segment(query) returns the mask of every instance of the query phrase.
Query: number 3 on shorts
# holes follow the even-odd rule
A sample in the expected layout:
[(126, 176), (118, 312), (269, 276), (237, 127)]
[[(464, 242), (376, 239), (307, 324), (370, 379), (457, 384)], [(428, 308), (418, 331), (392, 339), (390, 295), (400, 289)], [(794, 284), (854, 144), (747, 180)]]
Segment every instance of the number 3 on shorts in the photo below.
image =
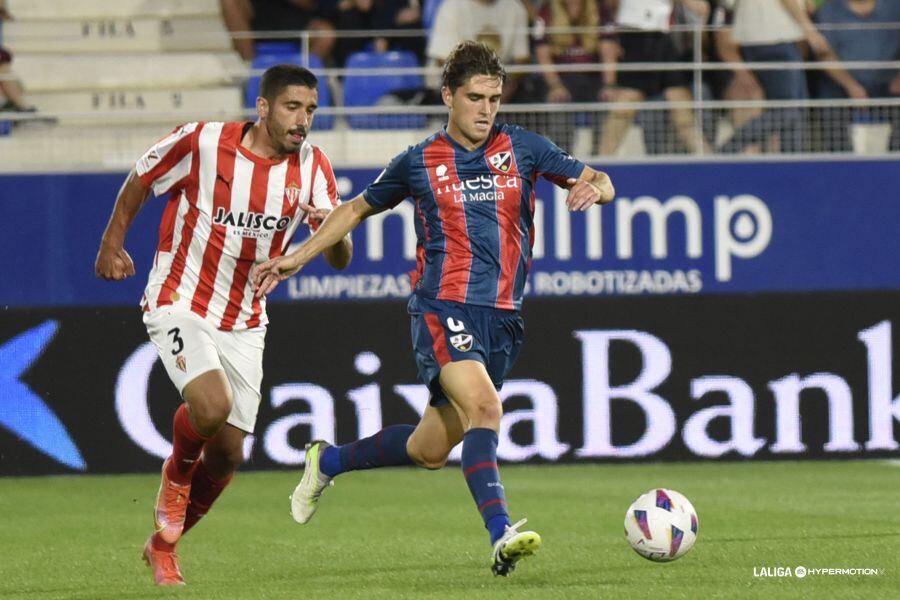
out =
[(180, 336), (180, 329), (176, 327), (168, 331), (168, 334), (172, 336), (173, 345), (174, 343), (178, 346), (170, 352), (174, 355), (177, 355), (183, 350), (184, 346), (183, 340)]

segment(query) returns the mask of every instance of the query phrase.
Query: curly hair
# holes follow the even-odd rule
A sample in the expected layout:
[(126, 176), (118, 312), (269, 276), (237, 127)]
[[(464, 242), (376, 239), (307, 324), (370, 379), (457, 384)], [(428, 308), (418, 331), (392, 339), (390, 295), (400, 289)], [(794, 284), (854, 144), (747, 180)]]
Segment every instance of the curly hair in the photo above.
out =
[(502, 84), (506, 79), (506, 72), (497, 54), (488, 46), (484, 43), (470, 40), (459, 43), (450, 53), (443, 67), (442, 80), (442, 86), (449, 88), (451, 93), (464, 84), (473, 76), (482, 75), (499, 78)]

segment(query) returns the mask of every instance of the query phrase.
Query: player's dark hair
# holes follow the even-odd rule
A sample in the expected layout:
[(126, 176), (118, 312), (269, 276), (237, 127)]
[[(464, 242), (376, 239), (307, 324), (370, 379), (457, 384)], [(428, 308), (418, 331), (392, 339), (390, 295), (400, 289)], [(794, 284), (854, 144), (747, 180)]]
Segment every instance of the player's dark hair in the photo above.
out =
[(463, 85), (473, 76), (482, 75), (499, 78), (502, 84), (506, 79), (506, 72), (497, 54), (487, 44), (470, 40), (459, 43), (450, 53), (443, 68), (442, 79), (442, 85), (447, 88), (453, 93), (459, 87)]
[(318, 79), (309, 69), (295, 65), (287, 64), (280, 64), (268, 68), (261, 77), (259, 91), (260, 96), (271, 102), (287, 87), (293, 85), (305, 86), (311, 89), (317, 89)]

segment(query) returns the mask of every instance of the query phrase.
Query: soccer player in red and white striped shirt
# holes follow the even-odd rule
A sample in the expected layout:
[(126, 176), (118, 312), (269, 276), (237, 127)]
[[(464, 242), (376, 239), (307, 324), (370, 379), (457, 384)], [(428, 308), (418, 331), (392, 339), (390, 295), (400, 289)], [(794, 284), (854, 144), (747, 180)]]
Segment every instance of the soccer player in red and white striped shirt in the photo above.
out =
[[(144, 322), (168, 374), (185, 401), (174, 414), (173, 453), (164, 463), (155, 513), (156, 531), (145, 545), (144, 556), (158, 585), (184, 585), (174, 548), (178, 538), (204, 516), (243, 460), (242, 446), (245, 435), (253, 431), (259, 405), (266, 318), (265, 300), (252, 294), (250, 272), (255, 265), (283, 254), (297, 228), (304, 223), (314, 230), (331, 209), (339, 204), (334, 173), (326, 155), (306, 141), (317, 104), (317, 79), (309, 70), (291, 65), (279, 65), (266, 70), (261, 79), (257, 122), (200, 122), (183, 125), (155, 144), (139, 159), (119, 193), (96, 260), (96, 275), (107, 280), (120, 280), (135, 274), (134, 264), (124, 248), (125, 233), (152, 190), (156, 196), (171, 193), (160, 224), (160, 239), (143, 298)], [(340, 270), (352, 259), (352, 246), (348, 235), (327, 249), (326, 260)]]

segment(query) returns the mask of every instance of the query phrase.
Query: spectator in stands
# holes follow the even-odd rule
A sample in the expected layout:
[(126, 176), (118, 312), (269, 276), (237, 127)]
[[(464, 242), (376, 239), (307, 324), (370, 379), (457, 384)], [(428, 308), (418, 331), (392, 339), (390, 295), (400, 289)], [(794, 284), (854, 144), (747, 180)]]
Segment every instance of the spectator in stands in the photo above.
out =
[[(315, 0), (220, 0), (225, 25), (231, 32), (262, 31), (311, 32), (310, 45), (310, 52), (317, 55), (325, 63), (331, 63), (333, 50), (336, 42), (334, 31), (335, 8), (332, 0), (319, 1)], [(256, 54), (252, 46), (237, 38), (233, 44), (244, 60), (251, 61)], [(299, 42), (298, 35), (289, 35), (278, 39)]]
[[(35, 112), (35, 108), (25, 104), (22, 88), (18, 81), (13, 78), (11, 69), (12, 55), (9, 50), (0, 45), (0, 94), (2, 94), (2, 98), (0, 98), (0, 111), (7, 112)], [(0, 21), (10, 20), (13, 18), (6, 9), (4, 0), (0, 0)]]
[[(740, 48), (741, 59), (748, 62), (789, 62), (802, 63), (804, 59), (800, 42), (806, 42), (815, 58), (831, 62), (837, 58), (825, 37), (819, 32), (810, 17), (804, 0), (733, 0), (734, 10), (733, 38)], [(770, 109), (746, 123), (721, 150), (725, 152), (739, 152), (748, 145), (768, 138), (768, 146), (772, 151), (803, 152), (810, 150), (806, 111), (798, 106), (779, 109)], [(754, 75), (760, 83), (768, 100), (806, 100), (809, 96), (805, 70), (799, 69), (755, 70)], [(851, 98), (866, 98), (866, 92), (845, 69), (832, 68), (825, 71), (845, 89)]]
[[(733, 38), (740, 50), (741, 59), (748, 62), (804, 62), (798, 42), (807, 41), (815, 54), (825, 54), (829, 48), (827, 42), (816, 29), (809, 17), (803, 0), (734, 0)], [(769, 140), (772, 150), (781, 149), (786, 152), (803, 152), (808, 138), (804, 111), (796, 107), (782, 109), (775, 109), (748, 122), (723, 149), (727, 152), (739, 151), (749, 143), (758, 143), (765, 134), (780, 136)], [(805, 72), (798, 69), (756, 70), (752, 74), (759, 82), (768, 100), (802, 100), (809, 97)]]
[[(765, 93), (759, 81), (751, 71), (744, 67), (739, 67), (731, 71), (721, 71), (717, 70), (706, 73), (705, 77), (711, 82), (715, 97), (728, 101), (753, 101), (760, 102), (765, 100)], [(726, 6), (726, 2), (720, 2), (714, 7), (711, 25), (718, 27), (713, 36), (712, 53), (714, 60), (726, 63), (743, 63), (740, 48), (732, 35), (733, 11)], [(729, 116), (730, 131), (718, 131), (728, 139), (748, 123), (762, 114), (762, 107), (735, 107), (728, 110)], [(754, 143), (749, 143), (742, 148), (743, 152), (749, 154), (759, 154), (762, 150), (762, 139)]]
[[(220, 7), (224, 23), (230, 34), (241, 33), (250, 31), (253, 17), (253, 9), (250, 0), (220, 0)], [(244, 61), (251, 62), (255, 56), (254, 40), (242, 37), (232, 37), (232, 45)]]
[(10, 65), (12, 59), (11, 52), (0, 46), (0, 94), (2, 94), (2, 98), (0, 98), (0, 111), (33, 112), (37, 109), (25, 104), (21, 86), (18, 81), (12, 78), (12, 73)]
[[(336, 23), (337, 29), (346, 31), (412, 29), (421, 29), (421, 10), (416, 0), (342, 0), (337, 4)], [(352, 53), (364, 50), (383, 52), (390, 50), (407, 50), (415, 52), (421, 61), (424, 48), (424, 44), (419, 38), (389, 37), (344, 37), (339, 39), (334, 53), (335, 63), (342, 66), (346, 63), (347, 57)]]
[[(602, 21), (600, 3), (596, 0), (550, 0), (539, 13), (538, 17), (545, 28), (594, 28), (590, 30), (576, 33), (569, 32), (545, 34), (537, 40), (535, 47), (535, 57), (541, 68), (543, 86), (540, 93), (546, 103), (598, 102), (602, 88), (602, 73), (598, 71), (557, 71), (556, 65), (600, 64), (600, 52), (601, 36), (597, 33)], [(560, 147), (571, 153), (573, 147), (576, 112), (548, 113), (545, 134), (556, 140)]]
[[(814, 15), (814, 21), (823, 25), (822, 32), (841, 61), (900, 61), (900, 30), (893, 28), (864, 28), (868, 25), (900, 22), (900, 2), (889, 0), (827, 0)], [(870, 98), (881, 98), (900, 95), (900, 69), (854, 69), (850, 68), (849, 73)], [(847, 151), (851, 150), (848, 131), (853, 111), (829, 107), (821, 110), (820, 114), (825, 144), (828, 151)], [(821, 76), (816, 79), (816, 97), (830, 99), (854, 97), (851, 91), (841, 86), (839, 81)], [(892, 121), (894, 135), (893, 149), (898, 149), (897, 141), (900, 136), (900, 112), (895, 107), (891, 112), (875, 109), (857, 112), (857, 118)], [(828, 28), (834, 25), (859, 25), (861, 28)]]
[[(656, 63), (679, 62), (686, 57), (680, 56), (669, 28), (676, 2), (695, 15), (696, 20), (704, 22), (710, 6), (702, 0), (606, 0), (606, 7), (615, 17), (615, 22), (619, 29), (617, 44), (603, 47), (603, 61), (611, 64), (626, 63)], [(604, 77), (603, 99), (612, 102), (640, 102), (660, 95), (669, 102), (689, 102), (693, 100), (691, 89), (691, 73), (684, 71), (624, 71), (606, 70)], [(689, 108), (674, 108), (669, 111), (670, 119), (679, 140), (690, 153), (709, 153), (709, 145), (696, 128), (693, 110)], [(618, 149), (637, 112), (636, 109), (612, 110), (604, 123), (600, 144), (600, 154), (614, 154)]]
[[(428, 58), (440, 67), (453, 48), (461, 41), (472, 40), (483, 42), (495, 50), (504, 65), (531, 63), (528, 40), (528, 13), (520, 0), (445, 0), (438, 10), (433, 21), (426, 52)], [(530, 100), (524, 90), (518, 90), (522, 78), (517, 74), (511, 74), (502, 90), (502, 103)]]

